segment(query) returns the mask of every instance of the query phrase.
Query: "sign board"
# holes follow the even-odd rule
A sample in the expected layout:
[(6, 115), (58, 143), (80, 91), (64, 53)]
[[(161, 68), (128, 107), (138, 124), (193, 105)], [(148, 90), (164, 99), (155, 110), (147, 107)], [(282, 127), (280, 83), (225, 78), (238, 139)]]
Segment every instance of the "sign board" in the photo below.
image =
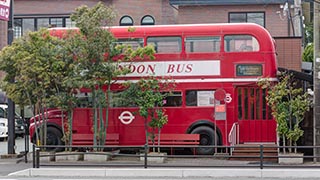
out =
[(220, 60), (200, 60), (202, 61), (196, 60), (198, 61), (173, 61), (151, 62), (123, 62), (119, 64), (119, 69), (128, 68), (130, 71), (130, 73), (125, 75), (127, 77), (144, 77), (152, 75), (157, 76), (170, 76), (174, 77), (189, 76), (187, 77), (194, 76), (216, 76), (221, 75), (220, 68)]
[(200, 106), (214, 106), (214, 101), (213, 97), (214, 91), (198, 91), (197, 94), (197, 105)]
[(262, 74), (262, 65), (260, 64), (238, 64), (236, 68), (236, 72), (237, 76), (261, 76)]
[(9, 20), (10, 8), (10, 1), (12, 0), (0, 0), (0, 20), (8, 21)]
[(226, 120), (226, 104), (221, 104), (219, 105), (215, 105), (215, 120)]
[(226, 93), (225, 90), (221, 89), (217, 89), (214, 94), (214, 98), (219, 101), (223, 101), (226, 97)]

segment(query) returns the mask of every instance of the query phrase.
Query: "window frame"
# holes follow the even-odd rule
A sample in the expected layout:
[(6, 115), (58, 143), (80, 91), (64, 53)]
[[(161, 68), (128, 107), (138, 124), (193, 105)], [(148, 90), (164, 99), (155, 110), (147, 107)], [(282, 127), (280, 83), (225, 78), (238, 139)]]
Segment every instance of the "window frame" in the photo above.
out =
[[(131, 46), (131, 48), (135, 50), (139, 48), (140, 46), (141, 48), (144, 47), (144, 38), (142, 37), (136, 37), (134, 38), (120, 38), (116, 39), (116, 41), (114, 43), (115, 47), (116, 45), (120, 45)], [(134, 43), (129, 43), (129, 42), (133, 42)], [(136, 46), (132, 46), (133, 45), (138, 45)]]
[[(184, 46), (185, 53), (189, 54), (200, 53), (217, 53), (221, 52), (222, 38), (221, 36), (186, 36), (184, 39)], [(219, 43), (218, 45), (214, 45), (213, 48), (216, 49), (217, 47), (217, 51), (189, 51), (188, 52), (189, 48), (187, 48), (189, 42), (206, 42)], [(214, 41), (217, 39), (219, 41)], [(189, 45), (192, 46), (194, 45)]]
[[(263, 20), (262, 18), (263, 22), (263, 25), (261, 26), (266, 27), (266, 17), (265, 12), (261, 11), (256, 11), (258, 12), (252, 11), (254, 12), (229, 12), (228, 15), (228, 22), (231, 23), (241, 23), (239, 22), (231, 22), (231, 15), (234, 14), (244, 14), (245, 16), (245, 22), (247, 23), (251, 21), (248, 21), (248, 14), (254, 14), (261, 13), (263, 16)], [(254, 23), (260, 25), (262, 24)]]
[[(62, 16), (56, 15), (58, 16), (52, 15), (54, 16), (44, 16), (28, 17), (30, 16), (20, 17), (18, 16), (14, 18), (15, 29), (14, 32), (14, 38), (17, 38), (22, 36), (26, 33), (24, 25), (24, 20), (30, 20), (30, 23), (32, 20), (32, 24), (30, 24), (30, 28), (32, 25), (33, 29), (32, 31), (30, 32), (39, 30), (42, 27), (38, 27), (38, 20), (41, 19), (49, 19), (48, 23), (49, 21), (48, 27), (43, 27), (46, 28), (51, 28), (51, 25), (52, 19), (62, 19), (62, 26), (53, 26), (56, 27), (66, 27), (67, 23), (66, 24), (67, 19), (70, 19), (70, 16)], [(71, 25), (73, 21), (70, 21)], [(67, 26), (70, 27), (75, 27), (73, 26)], [(76, 23), (72, 24), (75, 25), (75, 24)]]
[[(246, 52), (244, 53), (260, 52), (261, 50), (261, 45), (257, 38), (254, 36), (250, 34), (227, 34), (223, 36), (223, 51), (227, 53), (241, 53)], [(248, 40), (249, 42), (251, 37), (251, 44), (248, 44)], [(232, 45), (232, 42), (230, 41), (234, 41)], [(234, 43), (234, 47), (232, 47), (232, 46)], [(241, 43), (240, 47), (239, 44), (239, 43)], [(236, 45), (237, 43), (238, 45), (238, 46)]]
[[(182, 53), (183, 47), (182, 48), (183, 38), (180, 36), (148, 36), (146, 39), (146, 45), (154, 45), (154, 48), (157, 54), (178, 54)], [(159, 46), (158, 46), (155, 44), (159, 42), (178, 42), (178, 51), (162, 51), (158, 52), (158, 48)], [(165, 39), (170, 39), (170, 38), (173, 39), (175, 38), (179, 41), (165, 41)], [(148, 41), (151, 39), (158, 39), (161, 41), (150, 41), (152, 42)], [(159, 47), (163, 47), (163, 45), (161, 46)]]
[[(153, 16), (149, 15), (146, 15), (142, 17), (140, 23), (142, 26), (145, 25), (155, 25), (155, 20)], [(145, 22), (143, 21), (147, 18), (151, 18), (152, 22)]]
[[(125, 15), (121, 17), (119, 21), (119, 26), (133, 26), (134, 25), (134, 21), (132, 17), (128, 15)], [(130, 22), (131, 23), (125, 22), (121, 22), (128, 19)]]

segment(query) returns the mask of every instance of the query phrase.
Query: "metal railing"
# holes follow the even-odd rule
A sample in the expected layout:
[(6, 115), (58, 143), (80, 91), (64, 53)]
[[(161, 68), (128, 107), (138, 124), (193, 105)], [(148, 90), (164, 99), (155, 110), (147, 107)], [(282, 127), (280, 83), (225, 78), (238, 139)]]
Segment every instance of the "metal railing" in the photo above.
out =
[[(235, 123), (234, 123), (232, 127), (228, 136), (228, 140), (231, 146), (234, 146), (238, 144), (239, 142), (239, 126), (237, 122)], [(230, 148), (230, 154), (232, 155), (234, 148)]]
[[(202, 167), (211, 168), (258, 168), (262, 169), (267, 168), (278, 168), (282, 167), (299, 168), (320, 168), (320, 163), (318, 163), (314, 160), (320, 160), (320, 156), (309, 155), (305, 154), (297, 157), (295, 154), (287, 154), (285, 155), (276, 153), (275, 155), (266, 154), (271, 147), (270, 146), (262, 144), (258, 146), (249, 146), (244, 145), (239, 147), (231, 146), (147, 146), (149, 145), (141, 146), (62, 146), (33, 146), (33, 168), (39, 168), (45, 166), (85, 166), (120, 167), (140, 167), (145, 168), (168, 167), (200, 168)], [(233, 155), (226, 153), (217, 153), (210, 155), (194, 155), (190, 149), (194, 148), (206, 148), (221, 149), (226, 151), (231, 148), (258, 149), (257, 154), (247, 155), (239, 155), (234, 152)], [(43, 152), (44, 149), (53, 147), (57, 148), (76, 149), (83, 148), (89, 150), (96, 148), (121, 149), (121, 150), (126, 149), (122, 152), (128, 152), (132, 149), (138, 149), (142, 150), (141, 153), (124, 153), (117, 151), (108, 151), (104, 152), (92, 151), (86, 151), (82, 152), (78, 151), (52, 152)], [(102, 161), (92, 161), (79, 158), (72, 158), (68, 160), (58, 161), (56, 158), (66, 156), (75, 156), (82, 157), (86, 155), (97, 156), (102, 157), (106, 156), (110, 159)], [(159, 147), (163, 150), (173, 148), (177, 150), (175, 154), (169, 154), (149, 153), (149, 150), (153, 147)], [(299, 152), (304, 149), (308, 149), (312, 150), (320, 147), (320, 146), (272, 146), (272, 148), (298, 148)], [(303, 159), (303, 163), (297, 164), (288, 163), (288, 164), (279, 162), (282, 159), (299, 159), (297, 158)], [(50, 157), (54, 159), (55, 157), (55, 161), (43, 160)]]

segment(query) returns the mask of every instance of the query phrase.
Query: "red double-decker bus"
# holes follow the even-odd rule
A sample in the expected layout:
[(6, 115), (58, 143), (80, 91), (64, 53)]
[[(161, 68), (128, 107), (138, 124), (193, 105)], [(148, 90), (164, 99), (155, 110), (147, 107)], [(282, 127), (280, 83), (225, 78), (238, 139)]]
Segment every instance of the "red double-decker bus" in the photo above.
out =
[[(174, 91), (166, 98), (165, 111), (168, 116), (168, 122), (160, 132), (168, 134), (181, 134), (185, 133), (200, 134), (200, 145), (228, 145), (238, 143), (263, 142), (276, 143), (276, 123), (271, 115), (271, 111), (265, 99), (267, 91), (257, 85), (258, 78), (267, 78), (272, 81), (276, 81), (277, 62), (274, 41), (266, 29), (258, 25), (249, 23), (236, 24), (161, 25), (157, 26), (136, 26), (134, 32), (128, 32), (128, 27), (113, 27), (109, 29), (117, 39), (119, 43), (129, 44), (133, 47), (145, 46), (150, 44), (154, 45), (156, 51), (155, 60), (130, 63), (131, 72), (122, 79), (126, 80), (135, 80), (153, 74), (158, 77), (169, 76), (174, 80), (175, 86)], [(136, 113), (139, 107), (118, 107), (114, 106), (109, 109), (109, 120), (107, 133), (119, 133), (119, 145), (143, 145), (145, 141), (144, 120)], [(74, 108), (72, 132), (80, 134), (92, 134), (93, 120), (92, 122), (93, 113), (91, 107)], [(52, 110), (47, 112), (48, 137), (53, 138), (49, 141), (53, 144), (62, 144), (61, 138), (62, 134), (61, 125), (61, 119), (56, 117), (61, 113), (57, 110)], [(86, 105), (90, 104), (90, 92), (82, 93), (78, 95), (84, 100)], [(213, 149), (203, 148), (198, 154), (211, 154)], [(30, 124), (31, 139), (34, 139), (35, 126)], [(67, 29), (52, 29), (58, 35)], [(118, 91), (115, 85), (111, 90)]]

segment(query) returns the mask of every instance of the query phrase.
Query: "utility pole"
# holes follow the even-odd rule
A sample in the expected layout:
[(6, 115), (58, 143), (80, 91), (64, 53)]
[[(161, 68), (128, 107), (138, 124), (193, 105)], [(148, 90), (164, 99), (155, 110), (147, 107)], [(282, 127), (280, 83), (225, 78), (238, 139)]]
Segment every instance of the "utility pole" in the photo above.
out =
[[(14, 150), (15, 144), (15, 111), (14, 102), (10, 99), (8, 99), (8, 139), (8, 154), (15, 154), (15, 148)], [(13, 41), (13, 31), (14, 27), (13, 14), (13, 0), (11, 0), (10, 3), (10, 9), (8, 25), (8, 45), (11, 45)], [(12, 84), (14, 81), (14, 79), (12, 79), (11, 82)]]
[[(314, 139), (314, 146), (320, 146), (320, 52), (319, 25), (320, 25), (319, 20), (320, 20), (319, 15), (320, 5), (320, 1), (314, 1), (314, 35), (313, 39), (314, 43), (314, 55), (313, 76), (313, 92), (314, 90), (313, 103), (314, 101), (313, 113)], [(314, 156), (320, 156), (320, 148), (316, 148), (313, 150)], [(320, 161), (320, 157), (316, 158), (314, 158), (315, 163)]]
[(295, 0), (294, 3), (294, 13), (293, 20), (294, 28), (294, 32), (295, 36), (300, 37), (302, 37), (302, 25), (301, 21), (302, 17), (301, 4), (301, 0)]

